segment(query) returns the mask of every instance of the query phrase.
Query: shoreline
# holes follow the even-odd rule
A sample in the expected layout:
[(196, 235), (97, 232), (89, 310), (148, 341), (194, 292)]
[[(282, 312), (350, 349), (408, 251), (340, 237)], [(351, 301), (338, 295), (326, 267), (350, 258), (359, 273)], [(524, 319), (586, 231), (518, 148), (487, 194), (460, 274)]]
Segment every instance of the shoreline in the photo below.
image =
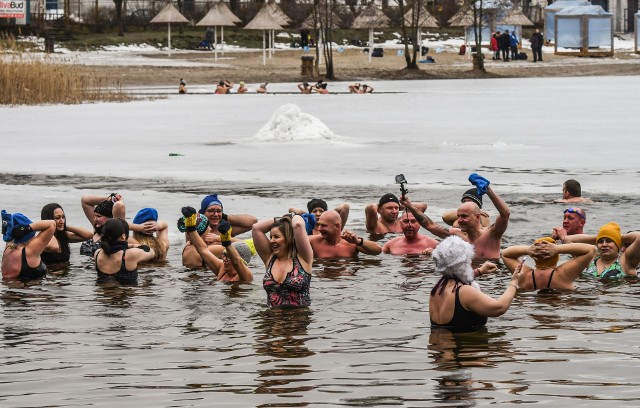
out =
[[(241, 52), (227, 52), (216, 61), (210, 52), (179, 52), (169, 56), (164, 52), (160, 54), (128, 53), (123, 57), (117, 54), (103, 56), (104, 64), (94, 61), (90, 65), (84, 64), (80, 56), (76, 62), (83, 75), (103, 77), (106, 81), (125, 87), (146, 86), (177, 86), (182, 77), (190, 84), (215, 84), (223, 78), (236, 83), (243, 81), (247, 83), (314, 82), (319, 78), (324, 78), (324, 64), (320, 64), (320, 75), (302, 75), (300, 57), (304, 55), (300, 50), (277, 50), (273, 57), (262, 66), (262, 50)], [(586, 58), (555, 55), (551, 53), (544, 54), (544, 63), (534, 63), (530, 60), (504, 62), (487, 59), (485, 63), (486, 73), (472, 72), (472, 63), (468, 55), (461, 56), (454, 52), (446, 51), (434, 54), (435, 64), (419, 64), (419, 70), (406, 70), (404, 57), (392, 54), (392, 50), (382, 58), (374, 58), (369, 64), (367, 56), (357, 49), (350, 49), (334, 57), (335, 81), (416, 80), (519, 78), (603, 76), (625, 76), (640, 75), (640, 57), (631, 51), (618, 52), (611, 58)], [(125, 60), (134, 56), (134, 62)], [(125, 61), (117, 61), (124, 57)]]

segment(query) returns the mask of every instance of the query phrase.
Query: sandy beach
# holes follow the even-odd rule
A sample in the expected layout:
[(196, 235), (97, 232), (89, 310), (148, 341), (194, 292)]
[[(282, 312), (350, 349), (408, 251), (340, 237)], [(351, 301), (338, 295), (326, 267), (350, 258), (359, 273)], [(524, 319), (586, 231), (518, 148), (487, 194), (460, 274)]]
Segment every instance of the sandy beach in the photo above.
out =
[[(523, 49), (530, 58), (525, 61), (492, 61), (487, 51), (486, 74), (480, 75), (471, 71), (472, 65), (469, 54), (461, 56), (450, 50), (429, 54), (436, 60), (435, 64), (419, 63), (419, 70), (406, 70), (404, 56), (398, 56), (395, 49), (387, 50), (383, 58), (375, 58), (370, 62), (361, 49), (350, 48), (341, 53), (334, 52), (334, 61), (336, 80), (349, 81), (362, 81), (408, 79), (446, 79), (489, 78), (548, 77), (589, 76), (640, 75), (640, 58), (630, 50), (617, 51), (613, 58), (584, 58), (554, 55), (552, 49), (544, 53), (544, 63), (532, 63), (530, 50)], [(86, 65), (83, 69), (90, 75), (98, 75), (110, 80), (114, 80), (125, 86), (164, 86), (177, 84), (181, 77), (191, 84), (212, 84), (224, 78), (236, 83), (242, 80), (248, 83), (271, 82), (290, 82), (311, 81), (319, 77), (324, 77), (324, 64), (320, 64), (320, 75), (301, 75), (301, 56), (315, 54), (286, 49), (278, 50), (263, 66), (261, 50), (247, 50), (219, 53), (216, 63), (212, 52), (202, 51), (176, 51), (169, 56), (165, 53), (140, 54), (142, 62), (113, 65), (109, 64)]]

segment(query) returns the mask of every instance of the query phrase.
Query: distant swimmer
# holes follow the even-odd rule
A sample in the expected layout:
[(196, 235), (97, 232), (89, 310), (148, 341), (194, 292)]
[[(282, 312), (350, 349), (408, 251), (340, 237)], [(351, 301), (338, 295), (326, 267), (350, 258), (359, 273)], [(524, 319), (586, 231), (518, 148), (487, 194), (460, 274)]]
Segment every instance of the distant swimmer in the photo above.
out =
[(553, 227), (552, 238), (557, 241), (564, 242), (565, 238), (569, 235), (583, 234), (584, 225), (586, 224), (586, 213), (583, 209), (576, 207), (569, 207), (562, 212), (564, 213), (562, 226)]
[(268, 82), (267, 82), (260, 84), (256, 92), (259, 94), (266, 94), (267, 92), (267, 88)]
[(238, 94), (244, 94), (248, 92), (248, 88), (246, 88), (245, 83), (244, 81), (240, 81), (239, 84), (237, 91)]
[[(316, 222), (324, 212), (328, 210), (328, 205), (325, 200), (316, 198), (312, 198), (307, 204), (307, 209), (309, 214), (314, 214)], [(342, 203), (333, 209), (340, 215), (342, 228), (344, 228), (347, 222), (349, 214), (350, 208), (347, 203)], [(293, 212), (300, 215), (304, 215), (306, 213), (302, 210), (294, 207), (289, 208), (289, 213)], [(314, 235), (319, 234), (316, 224), (312, 231), (310, 235)]]
[(371, 255), (379, 255), (382, 251), (381, 247), (373, 241), (367, 240), (348, 230), (342, 230), (341, 219), (339, 214), (334, 210), (329, 210), (322, 213), (317, 223), (317, 227), (319, 234), (309, 238), (314, 253), (314, 257), (319, 258), (344, 258), (355, 257), (359, 253), (363, 253)]
[(126, 215), (126, 208), (122, 196), (117, 193), (113, 193), (106, 197), (102, 196), (94, 196), (86, 195), (81, 197), (81, 203), (84, 214), (94, 228), (94, 233), (92, 238), (82, 243), (80, 249), (80, 254), (89, 256), (93, 256), (95, 252), (100, 246), (100, 241), (103, 227), (107, 220), (113, 218), (120, 218), (124, 219)]
[(185, 228), (188, 237), (207, 267), (216, 274), (217, 279), (224, 282), (234, 282), (238, 281), (249, 282), (253, 281), (253, 274), (248, 266), (252, 256), (251, 251), (247, 243), (241, 241), (235, 242), (231, 242), (232, 227), (228, 222), (223, 220), (219, 225), (219, 229), (221, 244), (223, 248), (221, 259), (210, 251), (198, 232), (198, 215), (195, 209), (187, 206), (182, 208)]
[(419, 232), (420, 225), (413, 214), (409, 211), (404, 211), (400, 219), (401, 228), (404, 235), (392, 239), (383, 245), (383, 252), (394, 255), (402, 255), (431, 254), (438, 244), (438, 241)]
[[(554, 289), (575, 290), (574, 282), (587, 266), (593, 257), (595, 250), (592, 245), (576, 243), (556, 245), (556, 241), (550, 237), (538, 238), (531, 246), (513, 246), (502, 250), (502, 260), (511, 273), (522, 267), (522, 274), (517, 285), (522, 289), (528, 291), (543, 289)], [(527, 255), (535, 260), (535, 269), (523, 264)], [(570, 260), (558, 265), (561, 254), (572, 256)], [(524, 256), (524, 260), (519, 259)]]
[(297, 86), (301, 93), (304, 94), (311, 94), (314, 90), (314, 88), (310, 86), (307, 82), (303, 82), (305, 83), (298, 84)]
[(229, 81), (225, 80), (220, 80), (216, 88), (215, 93), (216, 94), (229, 94), (231, 89), (233, 88), (233, 83)]
[(350, 93), (360, 94), (371, 93), (375, 90), (371, 87), (365, 84), (356, 83), (354, 84), (349, 86), (349, 89)]
[(47, 272), (47, 266), (42, 262), (41, 255), (52, 238), (56, 229), (56, 223), (52, 220), (45, 220), (34, 222), (21, 213), (8, 213), (3, 209), (1, 213), (3, 239), (7, 244), (4, 250), (2, 260), (2, 277), (7, 280), (18, 279), (23, 281), (39, 279), (45, 276)]
[(482, 227), (481, 222), (481, 210), (475, 202), (470, 201), (460, 204), (457, 212), (460, 229), (442, 227), (434, 222), (414, 205), (407, 196), (400, 203), (412, 212), (422, 227), (441, 238), (445, 238), (451, 235), (457, 235), (474, 245), (477, 260), (487, 259), (498, 260), (500, 256), (501, 239), (508, 226), (510, 211), (506, 203), (492, 190), (489, 180), (474, 173), (469, 176), (469, 181), (477, 187), (479, 196), (487, 194), (499, 213), (494, 224), (489, 227)]
[[(482, 196), (478, 195), (476, 187), (466, 191), (463, 195), (461, 201), (463, 203), (468, 202), (472, 202), (476, 203), (481, 210), (483, 205)], [(457, 220), (457, 210), (453, 209), (448, 211), (442, 215), (442, 218), (445, 223), (455, 228), (459, 228)], [(481, 211), (481, 223), (483, 227), (490, 227), (490, 220), (489, 215), (486, 211)]]
[(316, 85), (315, 88), (314, 88), (317, 93), (322, 94), (329, 94), (329, 92), (327, 89), (327, 85), (328, 84), (324, 83), (320, 85)]
[(185, 80), (181, 78), (180, 80), (179, 87), (179, 94), (186, 94), (187, 92), (186, 86), (187, 84)]
[(70, 243), (81, 242), (89, 240), (93, 237), (93, 233), (87, 229), (70, 225), (67, 222), (65, 212), (59, 204), (55, 203), (51, 203), (44, 206), (41, 211), (41, 220), (53, 220), (56, 224), (56, 229), (54, 235), (49, 242), (41, 255), (42, 260), (46, 265), (59, 264), (69, 262), (70, 258)]
[(562, 198), (554, 200), (555, 203), (579, 203), (592, 202), (589, 198), (582, 197), (581, 190), (581, 186), (578, 181), (573, 179), (569, 179), (563, 183), (562, 192)]
[[(387, 233), (399, 233), (403, 231), (398, 218), (400, 208), (400, 203), (397, 197), (391, 193), (387, 193), (381, 197), (377, 205), (373, 202), (365, 207), (366, 227), (366, 231), (371, 234), (379, 235), (383, 235)], [(426, 210), (427, 205), (423, 203), (415, 203), (416, 208), (422, 211)]]

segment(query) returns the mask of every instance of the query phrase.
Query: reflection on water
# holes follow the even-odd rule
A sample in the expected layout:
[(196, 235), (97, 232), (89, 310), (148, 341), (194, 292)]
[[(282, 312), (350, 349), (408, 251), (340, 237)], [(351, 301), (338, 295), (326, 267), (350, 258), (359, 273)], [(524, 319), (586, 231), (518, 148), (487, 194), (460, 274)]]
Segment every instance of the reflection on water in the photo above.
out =
[(252, 319), (256, 325), (255, 350), (258, 356), (266, 357), (259, 360), (256, 380), (259, 384), (253, 392), (260, 394), (302, 393), (314, 389), (303, 376), (313, 372), (313, 368), (302, 361), (297, 361), (316, 354), (305, 345), (309, 337), (307, 328), (312, 321), (313, 312), (308, 308), (286, 308), (284, 309), (268, 309), (257, 313)]
[(453, 332), (445, 328), (431, 328), (428, 347), (436, 370), (444, 373), (437, 377), (436, 397), (440, 403), (450, 403), (454, 401), (460, 401), (454, 406), (475, 406), (476, 390), (481, 390), (486, 387), (474, 380), (471, 368), (495, 368), (502, 362), (512, 360), (515, 354), (510, 350), (512, 346), (504, 337), (504, 333), (498, 332), (490, 332), (486, 327), (480, 330), (472, 332)]

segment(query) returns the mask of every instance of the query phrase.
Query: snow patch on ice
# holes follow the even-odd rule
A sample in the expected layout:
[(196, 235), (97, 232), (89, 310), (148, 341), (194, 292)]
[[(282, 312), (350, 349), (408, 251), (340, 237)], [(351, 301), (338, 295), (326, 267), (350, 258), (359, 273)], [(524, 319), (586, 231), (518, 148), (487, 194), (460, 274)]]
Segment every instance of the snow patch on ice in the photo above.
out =
[(256, 139), (263, 141), (285, 142), (286, 141), (340, 141), (342, 138), (334, 133), (319, 119), (309, 114), (302, 112), (299, 106), (292, 104), (285, 104), (276, 110), (270, 119), (258, 132), (255, 136)]

